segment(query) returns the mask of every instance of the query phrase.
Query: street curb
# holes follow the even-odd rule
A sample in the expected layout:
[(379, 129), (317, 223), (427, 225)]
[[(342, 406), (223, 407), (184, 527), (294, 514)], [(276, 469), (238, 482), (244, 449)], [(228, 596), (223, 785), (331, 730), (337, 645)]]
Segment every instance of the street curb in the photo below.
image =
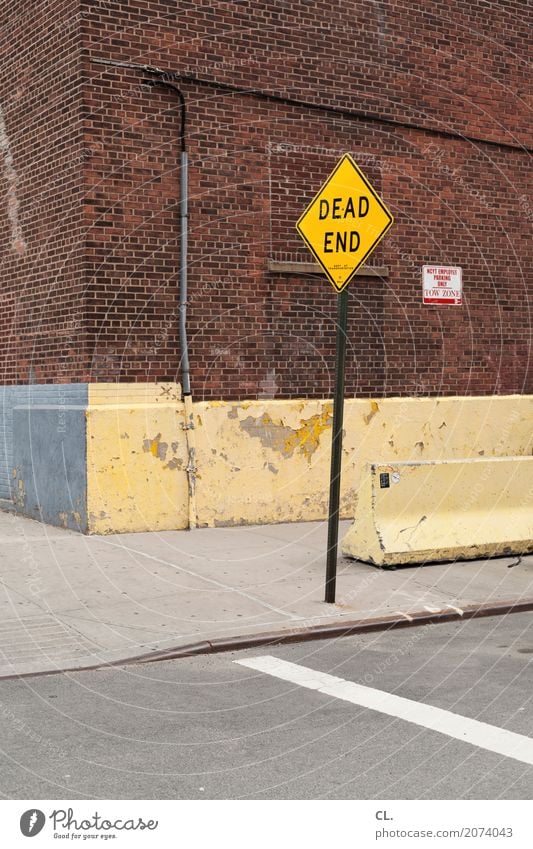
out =
[(151, 652), (114, 661), (91, 665), (16, 674), (0, 675), (0, 681), (46, 676), (87, 671), (95, 671), (139, 664), (159, 662), (195, 656), (208, 655), (254, 648), (352, 636), (359, 634), (402, 629), (437, 624), (533, 611), (533, 599), (517, 602), (501, 602), (497, 604), (485, 604), (469, 605), (464, 608), (449, 608), (433, 612), (423, 611), (393, 616), (351, 621), (289, 629), (285, 628), (261, 633), (200, 641), (171, 649)]
[(392, 630), (485, 617), (506, 615), (511, 613), (533, 611), (533, 599), (517, 603), (507, 602), (491, 605), (471, 605), (462, 609), (455, 608), (433, 612), (418, 612), (403, 615), (362, 620), (354, 620), (339, 624), (328, 624), (290, 629), (285, 628), (258, 634), (215, 639), (187, 645), (174, 649), (157, 652), (131, 659), (130, 663), (140, 663), (155, 662), (193, 656), (241, 650), (269, 645), (279, 645), (325, 639), (339, 638), (359, 634)]

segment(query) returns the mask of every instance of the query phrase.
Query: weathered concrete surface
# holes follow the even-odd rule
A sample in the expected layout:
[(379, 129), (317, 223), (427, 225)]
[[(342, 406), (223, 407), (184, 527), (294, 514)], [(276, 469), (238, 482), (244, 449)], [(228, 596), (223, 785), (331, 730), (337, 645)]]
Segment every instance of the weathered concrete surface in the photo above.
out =
[[(324, 519), (327, 514), (332, 412), (330, 400), (297, 400), (219, 401), (193, 403), (196, 452), (193, 474), (196, 523), (202, 528)], [(188, 526), (187, 434), (177, 385), (98, 384), (90, 387), (88, 416), (89, 500), (89, 531), (100, 533), (183, 528)], [(533, 449), (533, 398), (525, 396), (483, 398), (419, 398), (364, 400), (346, 400), (341, 512), (345, 519), (353, 516), (362, 471), (366, 463), (530, 455)]]
[[(198, 523), (209, 526), (318, 520), (327, 516), (332, 413), (331, 402), (322, 400), (266, 400), (243, 402), (208, 402), (195, 404), (199, 471), (197, 491)], [(340, 513), (346, 518), (353, 517), (359, 484), (366, 463), (525, 455), (533, 452), (533, 398), (526, 396), (460, 398), (346, 399)]]
[[(200, 526), (244, 525), (321, 519), (327, 514), (328, 468), (331, 441), (332, 403), (318, 400), (279, 401), (235, 402), (210, 402), (195, 404), (198, 475), (197, 498), (198, 522)], [(343, 491), (343, 506), (346, 511), (355, 493)]]
[[(508, 616), (295, 645), (136, 666), (1, 682), (2, 749), (0, 756), (3, 798), (35, 799), (301, 799), (530, 799), (533, 767), (421, 727), (243, 667), (233, 661), (266, 654), (366, 686), (432, 706), (518, 734), (531, 737), (531, 653), (533, 645), (533, 620), (529, 613)], [(195, 811), (190, 821), (196, 845), (209, 845)], [(371, 846), (357, 822), (357, 846)], [(276, 834), (260, 844), (286, 846)], [(153, 814), (153, 808), (144, 800), (138, 812)], [(415, 847), (422, 841), (402, 840), (397, 845)], [(530, 846), (518, 837), (508, 845)], [(328, 834), (312, 844), (328, 845)], [(387, 809), (392, 817), (399, 807), (393, 803)]]
[[(324, 519), (327, 514), (331, 436), (332, 404), (327, 400), (279, 400), (194, 402), (192, 414), (186, 417), (178, 383), (153, 384), (92, 384), (81, 389), (88, 393), (86, 438), (87, 443), (86, 530), (99, 534), (178, 529), (190, 526), (217, 527)], [(341, 515), (353, 518), (361, 477), (366, 464), (531, 455), (533, 448), (533, 396), (501, 396), (472, 398), (346, 399), (341, 490)], [(39, 497), (34, 504), (52, 503), (51, 515), (69, 515), (68, 527), (78, 527), (71, 514), (80, 510), (55, 505), (70, 500), (69, 484), (59, 477), (45, 450), (32, 460), (39, 483)], [(11, 433), (9, 392), (4, 395), (7, 425), (3, 440), (5, 449), (0, 461), (0, 498), (10, 495), (13, 469), (11, 436), (21, 443), (16, 450), (25, 457), (29, 450), (27, 433)], [(69, 396), (64, 393), (57, 402), (48, 400), (49, 392), (59, 392), (62, 387), (51, 387), (46, 394), (49, 406), (58, 403), (58, 416), (64, 414)], [(15, 493), (22, 504), (28, 476), (25, 470), (20, 492)], [(72, 458), (76, 465), (83, 453), (81, 449)]]
[[(28, 436), (14, 428), (14, 407), (28, 407), (32, 408), (55, 407), (57, 411), (52, 418), (55, 422), (55, 429), (58, 434), (66, 434), (66, 422), (63, 414), (66, 407), (86, 407), (88, 394), (87, 384), (39, 384), (0, 386), (0, 499), (11, 499), (12, 493), (14, 445)], [(41, 458), (45, 465), (44, 472), (52, 473), (46, 457)], [(43, 491), (43, 495), (46, 500), (47, 493)], [(16, 448), (19, 453), (22, 449)]]
[(50, 524), (83, 532), (87, 530), (86, 496), (87, 484), (85, 406), (50, 405), (46, 406), (16, 406), (13, 411), (13, 430), (16, 435), (13, 446), (12, 491), (15, 511)]
[(369, 465), (358, 492), (354, 522), (342, 542), (343, 555), (378, 565), (391, 565), (533, 553), (533, 456), (512, 458), (474, 458), (470, 459)]
[(97, 664), (202, 640), (308, 626), (426, 610), (434, 611), (478, 603), (525, 600), (533, 597), (533, 556), (509, 568), (517, 560), (509, 558), (383, 571), (367, 565), (345, 560), (339, 562), (337, 605), (324, 604), (324, 556), (327, 532), (326, 523), (282, 524), (269, 526), (85, 537), (10, 514), (0, 514), (0, 674), (4, 675)]
[(183, 408), (178, 384), (94, 384), (89, 386), (89, 403), (87, 411), (87, 492), (89, 533), (103, 534), (115, 532), (187, 528), (188, 524), (187, 453)]

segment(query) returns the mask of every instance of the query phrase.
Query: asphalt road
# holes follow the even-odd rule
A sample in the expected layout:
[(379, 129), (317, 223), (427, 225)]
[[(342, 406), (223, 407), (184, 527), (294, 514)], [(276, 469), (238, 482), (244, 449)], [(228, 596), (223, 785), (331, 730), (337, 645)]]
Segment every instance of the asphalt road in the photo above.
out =
[(456, 714), (532, 738), (533, 618), (530, 613), (296, 645), (90, 672), (0, 682), (1, 760), (0, 796), (25, 799), (215, 798), (456, 799), (531, 799), (533, 769), (531, 765), (395, 717), (240, 665), (235, 662), (266, 655)]

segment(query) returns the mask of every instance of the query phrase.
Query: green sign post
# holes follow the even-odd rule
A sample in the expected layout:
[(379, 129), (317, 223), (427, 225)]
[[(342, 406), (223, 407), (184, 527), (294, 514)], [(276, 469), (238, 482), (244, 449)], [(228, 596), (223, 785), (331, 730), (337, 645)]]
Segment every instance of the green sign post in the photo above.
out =
[(325, 590), (325, 602), (335, 603), (341, 473), (348, 302), (348, 286), (355, 274), (393, 224), (393, 217), (350, 155), (344, 154), (296, 224), (298, 232), (322, 268), (338, 294), (335, 379), (329, 502), (328, 533)]

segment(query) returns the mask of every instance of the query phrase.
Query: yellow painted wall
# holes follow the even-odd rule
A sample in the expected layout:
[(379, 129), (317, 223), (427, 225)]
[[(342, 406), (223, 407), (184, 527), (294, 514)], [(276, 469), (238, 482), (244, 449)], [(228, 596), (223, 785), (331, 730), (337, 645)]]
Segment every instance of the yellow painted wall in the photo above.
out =
[(89, 388), (89, 404), (87, 412), (88, 533), (102, 534), (106, 533), (184, 528), (188, 526), (187, 455), (182, 404), (180, 400), (180, 386), (175, 384), (91, 384)]
[[(327, 514), (332, 413), (331, 401), (312, 400), (263, 400), (243, 402), (199, 402), (194, 404), (197, 520), (199, 526), (233, 525), (323, 519)], [(186, 527), (188, 519), (187, 450), (178, 385), (171, 384), (97, 384), (90, 387), (88, 421), (89, 512), (91, 533)], [(345, 435), (343, 451), (342, 513), (346, 518), (354, 515), (356, 494), (362, 469), (369, 462), (533, 454), (533, 396), (503, 396), (486, 398), (420, 398), (372, 400), (348, 399), (345, 408)], [(166, 455), (155, 444), (166, 444)]]
[[(288, 401), (267, 400), (244, 402), (208, 402), (195, 404), (199, 476), (197, 488), (198, 521), (202, 525), (261, 523), (323, 519), (327, 513), (331, 440), (331, 402), (294, 400)], [(520, 396), (486, 398), (398, 399), (370, 400), (348, 399), (345, 404), (341, 509), (343, 517), (353, 517), (361, 471), (367, 462), (419, 459), (431, 459), (532, 454), (533, 448), (533, 398)]]
[(237, 403), (208, 402), (195, 404), (196, 435), (198, 458), (197, 507), (199, 524), (208, 526), (312, 520), (323, 518), (327, 511), (328, 469), (331, 434), (332, 406), (330, 402), (312, 401), (281, 401), (269, 400)]

